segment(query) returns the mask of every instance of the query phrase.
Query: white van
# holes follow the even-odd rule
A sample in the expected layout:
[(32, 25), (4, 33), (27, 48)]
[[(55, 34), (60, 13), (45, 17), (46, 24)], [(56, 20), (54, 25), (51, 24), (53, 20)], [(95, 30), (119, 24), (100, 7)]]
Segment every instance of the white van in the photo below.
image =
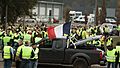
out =
[(28, 23), (37, 23), (37, 20), (33, 19), (25, 19), (25, 22)]
[(113, 28), (118, 26), (115, 24), (107, 23), (103, 23), (100, 27), (100, 31), (103, 33), (104, 32), (103, 29), (105, 26), (106, 24), (110, 29), (109, 33), (110, 32), (112, 32)]
[(81, 23), (85, 23), (85, 16), (80, 16), (74, 20), (74, 22), (79, 23), (80, 22)]
[(73, 19), (79, 18), (77, 17), (82, 16), (82, 12), (78, 11), (76, 11), (75, 14), (75, 18)]

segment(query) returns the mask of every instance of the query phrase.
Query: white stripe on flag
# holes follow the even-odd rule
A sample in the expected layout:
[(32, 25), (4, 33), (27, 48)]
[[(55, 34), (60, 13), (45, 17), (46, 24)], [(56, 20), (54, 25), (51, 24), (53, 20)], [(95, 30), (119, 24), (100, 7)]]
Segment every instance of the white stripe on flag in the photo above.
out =
[(55, 34), (57, 39), (58, 38), (62, 38), (63, 36), (63, 25), (64, 24), (60, 25), (54, 28)]

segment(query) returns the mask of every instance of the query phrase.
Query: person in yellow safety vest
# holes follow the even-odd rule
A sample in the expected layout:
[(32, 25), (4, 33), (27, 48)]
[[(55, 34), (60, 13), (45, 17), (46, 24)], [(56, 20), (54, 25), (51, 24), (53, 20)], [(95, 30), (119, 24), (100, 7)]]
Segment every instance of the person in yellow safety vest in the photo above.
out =
[(10, 28), (9, 33), (9, 34), (12, 38), (13, 35), (13, 32)]
[(32, 32), (32, 37), (34, 38), (37, 32), (35, 31)]
[(19, 37), (19, 33), (17, 32), (18, 33), (14, 33), (14, 38), (13, 36), (14, 42), (18, 43)]
[(95, 29), (94, 30), (97, 35), (98, 30), (97, 32), (97, 28), (99, 26), (97, 26), (93, 28)]
[(16, 64), (16, 68), (20, 68), (21, 62), (21, 58), (19, 57), (21, 49), (22, 49), (23, 46), (24, 48), (23, 42), (24, 41), (20, 40), (18, 42), (19, 48), (18, 46), (15, 58)]
[(3, 38), (3, 42), (4, 44), (2, 45), (6, 46), (8, 42), (12, 41), (11, 40), (11, 38), (7, 33)]
[(11, 48), (11, 43), (9, 42), (8, 41), (7, 46), (4, 46), (2, 56), (4, 60), (4, 68), (11, 68), (12, 64), (12, 60), (14, 56), (14, 51), (12, 47)]
[(43, 29), (42, 27), (41, 32), (42, 38), (47, 38), (48, 35), (44, 27)]
[(106, 42), (106, 46), (112, 45), (113, 43), (113, 39), (109, 37)]
[(20, 39), (23, 39), (24, 34), (23, 33), (21, 30), (19, 33)]
[(103, 36), (100, 38), (101, 46), (104, 46), (105, 42), (105, 36)]
[(107, 50), (107, 61), (108, 63), (107, 68), (110, 68), (111, 63), (112, 64), (112, 68), (115, 68), (115, 55), (116, 49), (115, 49), (111, 46), (109, 46)]
[(23, 46), (20, 52), (20, 58), (22, 58), (21, 64), (20, 68), (30, 68), (30, 58), (33, 58), (35, 55), (32, 49), (32, 46), (31, 48), (28, 41), (26, 41), (25, 44), (24, 48)]
[[(32, 43), (38, 42), (38, 38), (39, 40), (41, 37), (41, 35), (38, 30), (34, 31), (32, 33)], [(38, 37), (39, 35), (39, 39)], [(36, 39), (36, 37), (37, 37), (37, 38)], [(35, 40), (36, 40), (36, 41), (35, 42)]]
[(15, 49), (18, 48), (18, 41), (20, 38), (19, 30), (18, 32), (17, 30), (15, 34), (14, 32), (13, 41), (14, 39), (14, 44), (13, 48)]
[(79, 28), (78, 37), (79, 35), (79, 40), (82, 39), (82, 35), (81, 37), (82, 33), (82, 28)]
[(26, 33), (25, 32), (23, 40), (24, 42), (27, 41), (30, 43), (31, 43), (32, 36), (30, 34)]
[(91, 44), (93, 44), (97, 47), (101, 47), (101, 43), (100, 40), (93, 40), (93, 43)]
[(33, 68), (37, 68), (38, 62), (38, 57), (39, 49), (38, 49), (36, 44), (32, 44), (33, 51), (35, 55), (34, 57), (30, 59), (30, 64), (31, 66), (29, 67)]
[(119, 63), (119, 68), (120, 68), (120, 42), (118, 42), (116, 48), (116, 52), (115, 53), (116, 57), (115, 62), (115, 68), (117, 68)]
[(42, 38), (40, 37), (35, 37), (35, 43), (39, 42)]
[(88, 35), (85, 28), (82, 30), (82, 39), (86, 39)]
[(105, 36), (109, 35), (110, 29), (106, 24), (105, 27), (103, 29)]
[(90, 37), (92, 37), (96, 36), (95, 30), (91, 29), (91, 33)]

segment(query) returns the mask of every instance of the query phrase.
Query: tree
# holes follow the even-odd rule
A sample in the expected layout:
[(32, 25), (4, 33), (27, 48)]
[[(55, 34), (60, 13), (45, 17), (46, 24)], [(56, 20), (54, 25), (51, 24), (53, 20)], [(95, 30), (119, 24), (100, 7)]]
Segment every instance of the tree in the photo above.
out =
[(106, 22), (105, 18), (106, 20), (106, 0), (102, 0), (102, 22), (100, 23), (105, 23)]
[(69, 13), (71, 9), (71, 7), (67, 5), (64, 7), (64, 17), (63, 17), (65, 20), (65, 22), (69, 22), (70, 21), (70, 17)]
[(26, 15), (30, 15), (28, 16), (32, 15), (30, 13), (30, 9), (31, 9), (36, 5), (37, 1), (38, 0), (0, 0), (1, 14), (1, 20), (3, 27), (5, 27), (5, 23), (6, 13), (7, 15), (7, 22), (10, 23), (8, 22), (14, 23), (17, 19), (17, 17), (20, 17)]
[(117, 21), (117, 25), (120, 24), (120, 0), (118, 0), (117, 5), (116, 13)]

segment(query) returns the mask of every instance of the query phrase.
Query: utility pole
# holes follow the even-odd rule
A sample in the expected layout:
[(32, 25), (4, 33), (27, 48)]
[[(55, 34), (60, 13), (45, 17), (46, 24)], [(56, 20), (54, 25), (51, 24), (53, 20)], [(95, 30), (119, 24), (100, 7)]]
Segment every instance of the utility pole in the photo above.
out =
[(117, 25), (119, 25), (120, 23), (120, 0), (117, 0), (117, 6), (116, 13), (117, 21)]

